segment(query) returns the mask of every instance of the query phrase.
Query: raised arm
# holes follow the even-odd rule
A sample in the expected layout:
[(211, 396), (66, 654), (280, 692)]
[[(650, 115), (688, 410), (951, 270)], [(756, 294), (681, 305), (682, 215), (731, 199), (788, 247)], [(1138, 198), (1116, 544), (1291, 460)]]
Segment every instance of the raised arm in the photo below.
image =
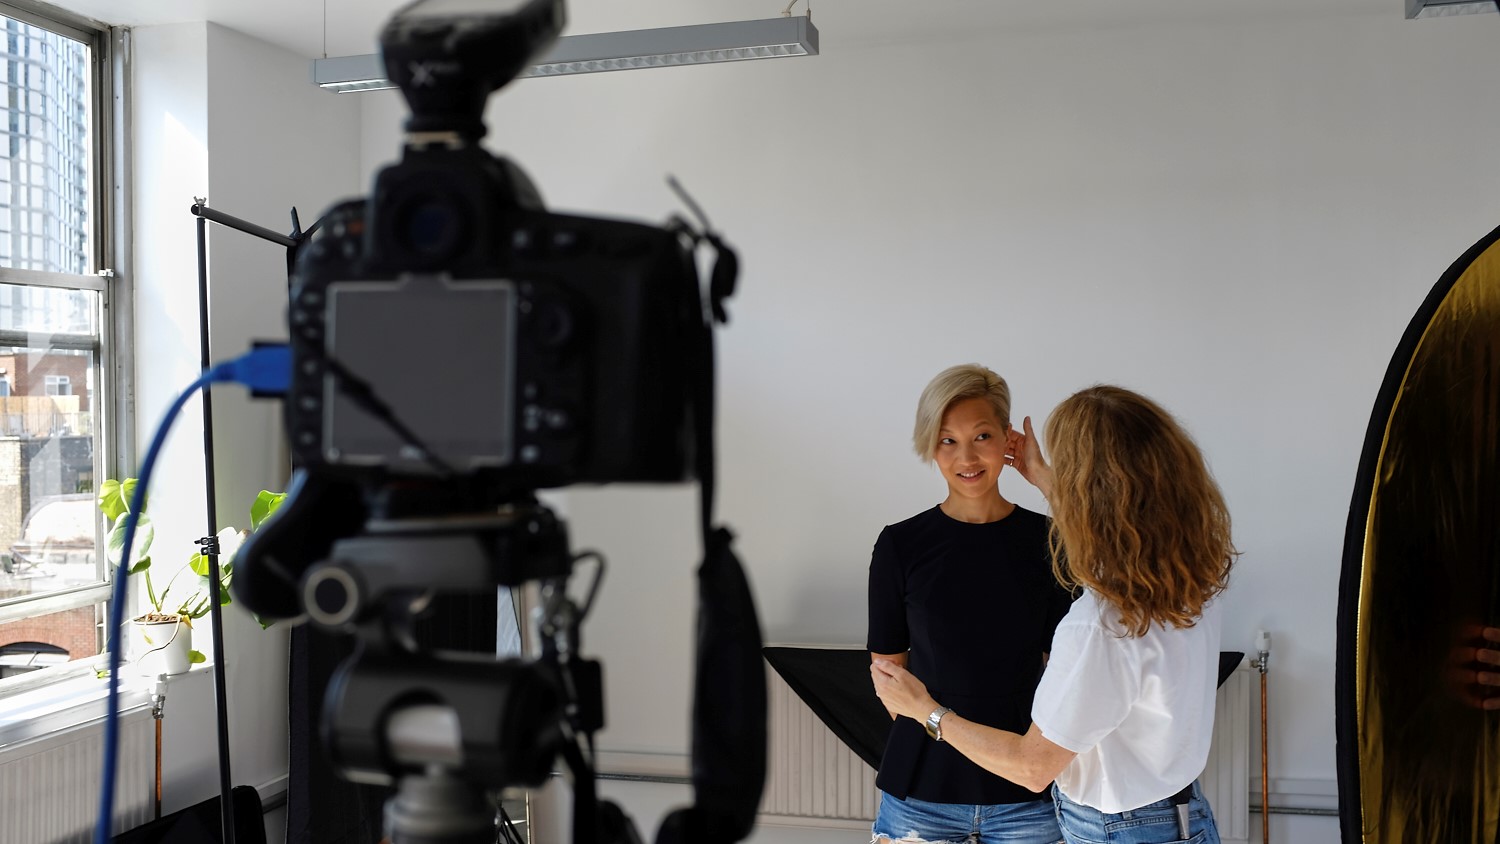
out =
[[(1022, 735), (969, 721), (956, 712), (948, 712), (940, 721), (942, 739), (972, 761), (991, 772), (1035, 792), (1042, 792), (1072, 760), (1076, 754), (1049, 741), (1034, 724)], [(888, 710), (897, 715), (923, 722), (940, 706), (919, 680), (901, 665), (877, 657), (872, 661), (871, 672), (877, 693)]]
[(1053, 485), (1053, 470), (1042, 455), (1039, 439), (1033, 430), (1031, 419), (1028, 415), (1023, 420), (1023, 430), (1018, 431), (1012, 426), (1007, 439), (1007, 462), (1020, 473), (1025, 480), (1037, 487), (1044, 497), (1050, 498)]

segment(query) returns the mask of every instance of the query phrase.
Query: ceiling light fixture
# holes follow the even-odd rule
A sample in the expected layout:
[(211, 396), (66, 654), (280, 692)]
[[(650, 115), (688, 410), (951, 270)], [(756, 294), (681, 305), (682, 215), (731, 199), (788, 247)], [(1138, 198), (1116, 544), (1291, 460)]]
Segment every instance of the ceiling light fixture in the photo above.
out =
[[(645, 68), (815, 55), (819, 53), (819, 35), (809, 16), (784, 16), (778, 18), (561, 37), (538, 62), (519, 73), (518, 79)], [(340, 93), (389, 89), (395, 87), (386, 77), (381, 57), (375, 54), (313, 60), (313, 78), (316, 85)]]
[(1496, 12), (1498, 7), (1495, 0), (1406, 0), (1406, 19), (1422, 19), (1435, 17)]

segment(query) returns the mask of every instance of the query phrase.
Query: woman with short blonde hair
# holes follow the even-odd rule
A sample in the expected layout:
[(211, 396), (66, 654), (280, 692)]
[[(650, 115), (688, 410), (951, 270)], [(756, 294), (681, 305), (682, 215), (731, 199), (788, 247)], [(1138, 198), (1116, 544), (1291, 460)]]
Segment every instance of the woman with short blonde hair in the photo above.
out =
[(950, 406), (962, 400), (977, 398), (988, 404), (996, 420), (1002, 421), (1006, 430), (1010, 428), (1011, 397), (1007, 382), (992, 370), (977, 364), (963, 364), (947, 368), (934, 377), (924, 389), (919, 398), (913, 436), (914, 451), (926, 463), (931, 464), (941, 439), (940, 432), (944, 415)]
[[(868, 647), (873, 659), (904, 665), (976, 721), (999, 729), (1025, 729), (1037, 679), (1057, 623), (1067, 612), (1072, 596), (1052, 577), (1046, 517), (1009, 503), (999, 492), (997, 480), (1011, 458), (1010, 392), (1003, 378), (981, 365), (965, 364), (943, 370), (921, 391), (913, 432), (913, 449), (924, 462), (934, 464), (948, 486), (942, 503), (882, 530), (873, 550), (870, 567)], [(964, 841), (973, 844), (1056, 844), (1060, 838), (1052, 802), (974, 764), (917, 721), (899, 718), (892, 726), (877, 779), (882, 794), (871, 841)]]
[[(1109, 841), (1125, 844), (1187, 840), (1215, 844), (1219, 839), (1213, 815), (1195, 779), (1207, 760), (1212, 730), (1220, 636), (1219, 596), (1236, 558), (1225, 501), (1195, 443), (1171, 415), (1150, 399), (1119, 387), (1095, 386), (1074, 394), (1057, 407), (1046, 427), (1053, 465), (1046, 463), (1028, 418), (1012, 449), (1012, 464), (1047, 497), (1054, 516), (1050, 542), (1058, 581), (1083, 587), (1083, 593), (1056, 629), (1050, 660), (1033, 699), (1030, 728), (1007, 731), (972, 721), (956, 706), (939, 717), (944, 740), (984, 768), (1040, 792), (1051, 782), (1061, 832), (1068, 842)], [(878, 694), (889, 710), (916, 720), (938, 707), (935, 693), (897, 663), (877, 659), (871, 667)]]

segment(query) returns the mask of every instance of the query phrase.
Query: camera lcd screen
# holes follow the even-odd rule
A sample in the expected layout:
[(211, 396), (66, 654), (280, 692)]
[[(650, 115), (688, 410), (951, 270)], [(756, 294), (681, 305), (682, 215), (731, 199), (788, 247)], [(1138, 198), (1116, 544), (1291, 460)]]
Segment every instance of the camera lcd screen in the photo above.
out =
[[(495, 279), (457, 281), (438, 275), (408, 275), (393, 281), (334, 282), (328, 286), (326, 352), (340, 367), (371, 386), (396, 417), (432, 454), (457, 471), (511, 465), (513, 456), (516, 325), (516, 290), (511, 282)], [(347, 395), (331, 369), (324, 379), (324, 456), (330, 464), (385, 466), (395, 472), (426, 473), (432, 470), (419, 450), (407, 444), (391, 427)]]

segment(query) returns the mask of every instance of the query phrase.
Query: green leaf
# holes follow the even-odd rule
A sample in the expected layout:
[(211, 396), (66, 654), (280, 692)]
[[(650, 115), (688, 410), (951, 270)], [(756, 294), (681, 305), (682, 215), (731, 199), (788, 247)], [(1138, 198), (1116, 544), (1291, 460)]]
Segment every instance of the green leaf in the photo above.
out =
[[(126, 478), (120, 484), (119, 491), (126, 510), (130, 511), (130, 506), (133, 502), (136, 491), (138, 480), (134, 478)], [(140, 511), (144, 513), (146, 507), (142, 506)]]
[(190, 558), (189, 565), (192, 571), (200, 577), (207, 578), (209, 571), (209, 562), (206, 555), (200, 553), (194, 555)]
[(112, 523), (126, 510), (126, 504), (123, 500), (120, 490), (121, 485), (119, 481), (112, 479), (107, 479), (102, 484), (97, 499), (98, 506), (108, 521)]
[(177, 613), (190, 621), (201, 618), (208, 613), (208, 602), (206, 597), (196, 596), (187, 600), (178, 608)]
[[(154, 536), (154, 529), (148, 516), (139, 514), (132, 554), (133, 559), (137, 561), (145, 557), (151, 546)], [(112, 564), (120, 565), (125, 537), (130, 519), (122, 518), (115, 522), (107, 539), (107, 557)]]
[(199, 651), (190, 649), (188, 653), (188, 660), (190, 664), (198, 664), (206, 662), (206, 656)]
[(267, 629), (275, 623), (275, 620), (266, 618), (257, 613), (252, 613), (252, 616), (256, 622), (260, 625), (262, 630)]
[(286, 493), (273, 493), (263, 489), (258, 494), (251, 507), (251, 531), (256, 530), (279, 508), (286, 497)]
[(162, 604), (154, 590), (153, 583), (149, 569), (144, 571), (144, 578), (146, 586), (148, 597), (152, 606), (157, 612), (161, 612)]
[(128, 569), (128, 573), (132, 575), (143, 572), (150, 568), (152, 559), (148, 556), (139, 558), (135, 564)]
[[(110, 480), (104, 481), (97, 497), (98, 506), (109, 521), (114, 522), (122, 515), (130, 511), (130, 504), (134, 496), (138, 479), (128, 478), (122, 481)], [(146, 510), (143, 505), (142, 511)]]

